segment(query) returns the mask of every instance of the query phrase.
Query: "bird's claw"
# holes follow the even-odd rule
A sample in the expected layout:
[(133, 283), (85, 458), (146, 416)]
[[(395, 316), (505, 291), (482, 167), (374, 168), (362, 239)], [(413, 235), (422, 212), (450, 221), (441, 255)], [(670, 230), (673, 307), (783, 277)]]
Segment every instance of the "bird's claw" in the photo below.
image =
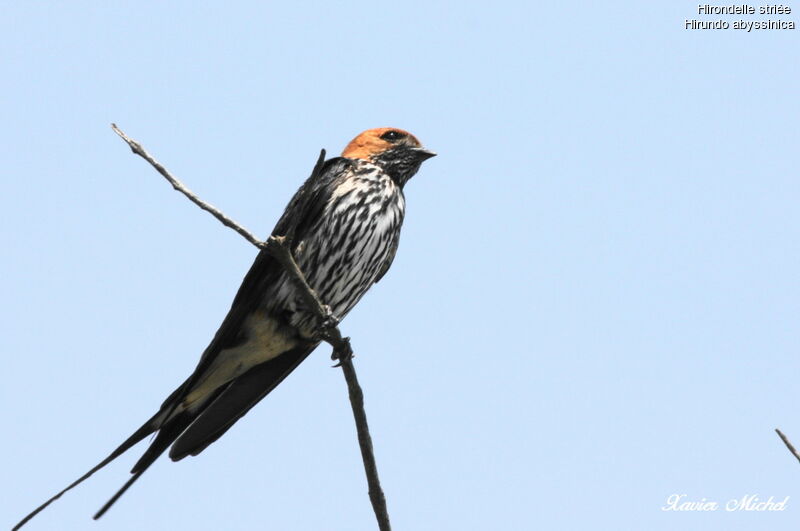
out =
[(337, 361), (333, 368), (341, 367), (344, 362), (352, 360), (354, 354), (351, 346), (349, 337), (345, 337), (343, 340), (343, 347), (335, 349), (331, 355), (331, 359)]
[(333, 313), (329, 305), (323, 305), (324, 315), (321, 325), (321, 329), (325, 332), (337, 327), (340, 321)]

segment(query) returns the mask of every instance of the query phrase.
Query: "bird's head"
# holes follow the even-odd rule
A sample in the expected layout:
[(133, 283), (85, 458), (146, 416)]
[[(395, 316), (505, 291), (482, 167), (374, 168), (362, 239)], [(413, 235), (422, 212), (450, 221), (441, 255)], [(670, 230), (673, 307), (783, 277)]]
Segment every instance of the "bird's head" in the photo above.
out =
[(417, 172), (422, 162), (436, 155), (434, 152), (424, 149), (418, 139), (407, 131), (395, 128), (377, 128), (362, 132), (350, 142), (341, 155), (346, 158), (367, 160), (381, 166), (401, 187)]

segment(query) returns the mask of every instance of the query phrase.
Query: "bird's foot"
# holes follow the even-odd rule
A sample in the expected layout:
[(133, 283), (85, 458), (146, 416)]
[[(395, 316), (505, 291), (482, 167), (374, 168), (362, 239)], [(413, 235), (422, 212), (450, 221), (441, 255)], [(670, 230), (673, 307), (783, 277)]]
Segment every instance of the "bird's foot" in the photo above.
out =
[(351, 346), (349, 337), (343, 337), (342, 340), (342, 346), (334, 350), (331, 356), (331, 360), (335, 360), (338, 362), (332, 367), (336, 368), (342, 366), (342, 363), (352, 360), (354, 354)]
[(323, 334), (327, 333), (331, 330), (337, 327), (340, 322), (340, 319), (334, 315), (330, 307), (330, 306), (323, 304), (322, 306), (324, 313), (324, 317), (320, 325), (321, 330)]

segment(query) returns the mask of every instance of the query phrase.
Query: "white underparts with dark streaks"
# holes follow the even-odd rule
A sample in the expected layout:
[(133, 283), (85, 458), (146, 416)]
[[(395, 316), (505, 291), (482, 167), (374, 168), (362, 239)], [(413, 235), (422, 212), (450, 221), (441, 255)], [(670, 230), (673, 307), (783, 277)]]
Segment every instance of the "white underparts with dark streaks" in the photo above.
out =
[[(377, 166), (369, 162), (359, 160), (351, 176), (338, 185), (327, 204), (323, 214), (304, 240), (299, 244), (295, 257), (311, 286), (340, 320), (350, 311), (376, 280), (386, 262), (392, 259), (398, 242), (400, 226), (404, 218), (405, 200), (401, 188)], [(316, 324), (313, 314), (306, 311), (290, 280), (284, 277), (278, 284), (274, 297), (267, 297), (272, 308), (287, 308), (292, 315), (290, 322), (306, 336), (311, 337)]]

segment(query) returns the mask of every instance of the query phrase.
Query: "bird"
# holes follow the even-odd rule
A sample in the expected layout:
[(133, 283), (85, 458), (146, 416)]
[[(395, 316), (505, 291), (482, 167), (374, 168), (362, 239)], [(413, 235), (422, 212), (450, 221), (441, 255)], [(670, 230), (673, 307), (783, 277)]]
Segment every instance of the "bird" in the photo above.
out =
[[(230, 309), (190, 376), (165, 399), (159, 410), (102, 461), (30, 513), (12, 529), (16, 531), (47, 506), (150, 435), (154, 437), (132, 469), (130, 478), (93, 517), (98, 520), (169, 447), (169, 457), (174, 461), (199, 454), (219, 438), (278, 385), (321, 343), (318, 332), (324, 323), (307, 307), (286, 270), (267, 249), (261, 249), (238, 289)], [(396, 255), (405, 211), (404, 186), (426, 160), (436, 155), (410, 133), (399, 128), (384, 127), (366, 130), (350, 141), (340, 156), (326, 159), (323, 149), (311, 175), (292, 197), (271, 234), (283, 237), (306, 280), (337, 321), (345, 317), (373, 284), (384, 278)]]

